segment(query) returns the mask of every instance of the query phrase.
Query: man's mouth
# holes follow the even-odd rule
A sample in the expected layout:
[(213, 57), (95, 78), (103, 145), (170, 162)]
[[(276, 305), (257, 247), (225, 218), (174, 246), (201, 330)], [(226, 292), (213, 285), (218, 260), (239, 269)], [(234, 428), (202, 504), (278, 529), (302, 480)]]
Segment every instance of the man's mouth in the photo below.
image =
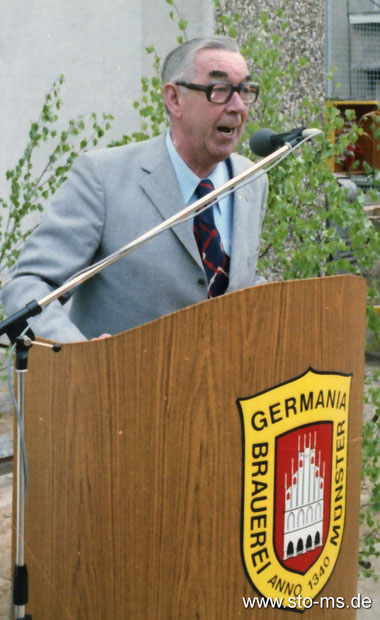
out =
[(219, 132), (223, 134), (224, 135), (229, 137), (233, 135), (235, 131), (235, 128), (230, 127), (226, 126), (221, 126), (217, 128)]

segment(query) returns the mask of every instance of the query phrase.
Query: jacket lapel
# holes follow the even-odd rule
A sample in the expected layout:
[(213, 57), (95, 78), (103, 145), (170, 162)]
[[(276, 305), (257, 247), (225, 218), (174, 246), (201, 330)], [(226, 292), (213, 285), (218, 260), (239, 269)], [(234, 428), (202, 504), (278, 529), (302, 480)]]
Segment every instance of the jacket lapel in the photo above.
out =
[[(165, 136), (161, 136), (150, 143), (150, 148), (146, 150), (141, 168), (142, 170), (141, 187), (160, 213), (164, 221), (185, 208), (181, 192), (165, 143)], [(171, 231), (176, 236), (199, 266), (202, 267), (202, 263), (194, 237), (192, 219), (174, 226)]]
[[(150, 200), (165, 220), (182, 210), (185, 206), (181, 192), (165, 143), (165, 134), (150, 141), (142, 160), (140, 185)], [(230, 281), (227, 291), (235, 290), (243, 285), (240, 281), (245, 272), (245, 266), (252, 249), (252, 238), (246, 231), (254, 233), (257, 217), (251, 183), (249, 183), (243, 187), (237, 189), (234, 194), (232, 246), (231, 250)], [(192, 219), (172, 227), (171, 231), (178, 239), (198, 265), (203, 269), (202, 263), (194, 237)], [(247, 168), (247, 160), (231, 155), (231, 159), (233, 177)]]

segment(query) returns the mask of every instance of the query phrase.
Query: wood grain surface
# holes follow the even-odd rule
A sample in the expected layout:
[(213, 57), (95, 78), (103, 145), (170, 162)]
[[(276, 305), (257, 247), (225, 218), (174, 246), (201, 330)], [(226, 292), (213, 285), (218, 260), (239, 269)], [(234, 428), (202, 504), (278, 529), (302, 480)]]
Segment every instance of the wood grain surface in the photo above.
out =
[[(241, 597), (256, 595), (244, 573), (240, 547), (242, 475), (242, 431), (236, 399), (251, 396), (298, 376), (311, 367), (319, 371), (353, 373), (349, 417), (347, 515), (341, 551), (334, 571), (322, 594), (326, 596), (356, 596), (360, 473), (360, 452), (365, 326), (365, 282), (354, 275), (327, 278), (269, 284), (233, 293), (197, 305), (106, 340), (64, 345), (59, 355), (36, 345), (31, 352), (26, 391), (26, 437), (29, 471), (29, 488), (26, 508), (25, 555), (29, 571), (30, 600), (26, 610), (37, 620), (109, 620), (113, 619), (160, 620), (230, 620), (234, 618), (300, 618), (299, 613), (280, 610), (245, 610)], [(317, 607), (303, 613), (307, 620), (355, 617), (355, 610), (322, 610)]]

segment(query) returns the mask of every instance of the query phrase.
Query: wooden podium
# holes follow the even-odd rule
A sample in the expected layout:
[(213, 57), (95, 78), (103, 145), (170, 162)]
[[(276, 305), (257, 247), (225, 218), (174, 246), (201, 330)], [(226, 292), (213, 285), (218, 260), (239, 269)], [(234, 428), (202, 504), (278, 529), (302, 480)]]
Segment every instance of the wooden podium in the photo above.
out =
[[(31, 350), (26, 385), (25, 431), (29, 471), (29, 486), (25, 517), (25, 559), (29, 573), (29, 601), (26, 611), (37, 620), (155, 620), (230, 620), (234, 618), (300, 618), (298, 611), (275, 609), (245, 609), (243, 597), (261, 596), (262, 589), (255, 590), (242, 555), (244, 436), (238, 402), (304, 376), (308, 370), (352, 376), (348, 416), (346, 515), (341, 546), (334, 569), (320, 595), (350, 598), (357, 594), (357, 568), (363, 375), (366, 289), (364, 280), (354, 275), (268, 284), (232, 293), (188, 308), (109, 339), (65, 345), (59, 355), (37, 345)], [(314, 606), (304, 612), (308, 619), (355, 618), (354, 608), (339, 612)], [(274, 408), (272, 421), (281, 418)]]

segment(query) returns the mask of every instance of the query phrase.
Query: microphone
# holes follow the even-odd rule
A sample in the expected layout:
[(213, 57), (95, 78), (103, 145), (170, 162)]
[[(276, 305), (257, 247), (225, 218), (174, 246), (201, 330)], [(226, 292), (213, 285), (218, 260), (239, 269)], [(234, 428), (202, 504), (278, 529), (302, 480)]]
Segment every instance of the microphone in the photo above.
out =
[(306, 138), (311, 138), (322, 133), (320, 129), (300, 127), (285, 133), (277, 134), (271, 129), (267, 128), (260, 129), (253, 134), (252, 135), (249, 142), (250, 148), (254, 154), (263, 157), (265, 157), (271, 154), (279, 148), (287, 144), (294, 146), (299, 142)]

